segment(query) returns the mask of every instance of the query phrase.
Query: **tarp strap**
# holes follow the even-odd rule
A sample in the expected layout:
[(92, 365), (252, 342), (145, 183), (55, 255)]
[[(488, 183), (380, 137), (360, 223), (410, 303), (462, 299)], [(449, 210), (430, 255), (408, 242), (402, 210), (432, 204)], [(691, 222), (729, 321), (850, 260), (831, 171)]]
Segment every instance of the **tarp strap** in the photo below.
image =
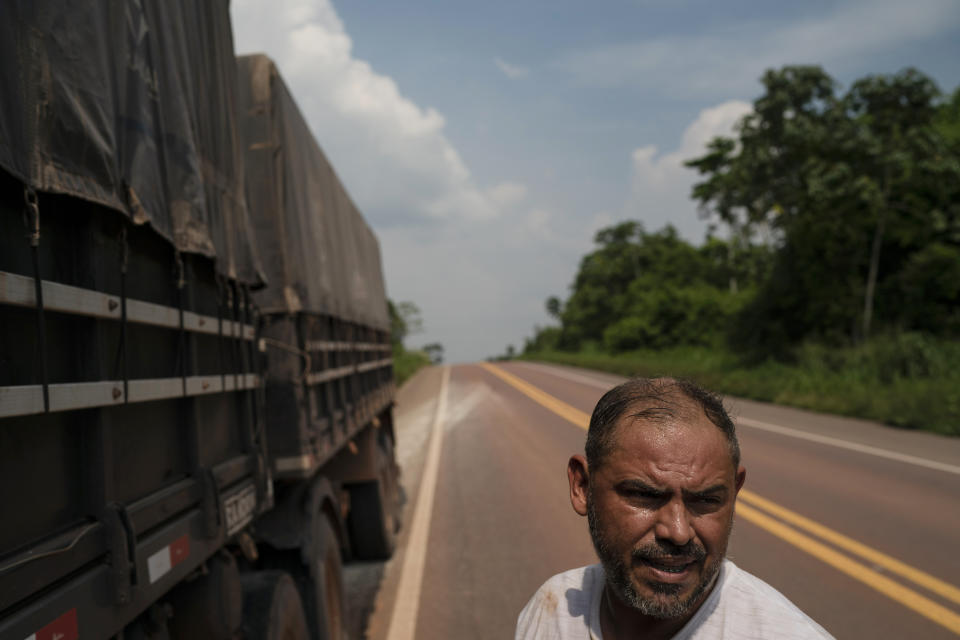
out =
[[(257, 308), (253, 300), (249, 287), (244, 283), (243, 288), (245, 303), (244, 324), (254, 327), (254, 338), (246, 346), (246, 352), (248, 360), (248, 366), (244, 370), (257, 371), (259, 355), (257, 335), (259, 324)], [(262, 435), (263, 423), (261, 411), (262, 406), (260, 392), (256, 390), (249, 394), (253, 409), (254, 422), (251, 426), (251, 432), (253, 436), (253, 443), (254, 448), (265, 441)]]
[(31, 248), (33, 268), (38, 333), (39, 359), (44, 409), (48, 413), (50, 408), (49, 397), (49, 386), (47, 360), (47, 351), (42, 281), (40, 271), (39, 249), (40, 241), (40, 216), (37, 192), (31, 187), (27, 186), (24, 191), (25, 205), (25, 214), (24, 219)]
[(178, 345), (179, 371), (182, 381), (183, 391), (183, 395), (187, 396), (187, 371), (186, 334), (184, 326), (184, 291), (185, 279), (184, 266), (181, 253), (175, 250), (174, 266), (175, 266), (177, 304), (179, 313), (179, 324)]
[(228, 307), (230, 311), (231, 325), (230, 347), (233, 361), (234, 376), (237, 382), (241, 373), (238, 371), (240, 360), (240, 352), (241, 348), (240, 343), (236, 336), (236, 327), (239, 319), (238, 308), (238, 299), (239, 295), (234, 282), (230, 282), (228, 286)]
[(128, 341), (127, 294), (127, 277), (129, 261), (129, 246), (127, 240), (127, 228), (122, 226), (119, 238), (121, 255), (120, 266), (121, 330), (120, 340), (121, 360), (121, 374), (123, 382), (124, 403), (127, 403), (129, 398), (128, 357), (127, 345)]
[[(246, 285), (241, 284), (239, 293), (242, 303), (241, 308), (242, 312), (241, 319), (242, 324), (246, 326), (250, 324), (250, 298)], [(242, 360), (241, 365), (242, 371), (245, 373), (251, 370), (252, 364), (252, 357), (250, 349), (256, 346), (252, 342), (246, 345), (241, 341)]]
[(223, 277), (218, 273), (216, 277), (217, 287), (217, 309), (218, 331), (218, 364), (221, 377), (222, 389), (226, 392), (226, 369), (224, 359), (223, 334), (223, 303), (225, 286)]

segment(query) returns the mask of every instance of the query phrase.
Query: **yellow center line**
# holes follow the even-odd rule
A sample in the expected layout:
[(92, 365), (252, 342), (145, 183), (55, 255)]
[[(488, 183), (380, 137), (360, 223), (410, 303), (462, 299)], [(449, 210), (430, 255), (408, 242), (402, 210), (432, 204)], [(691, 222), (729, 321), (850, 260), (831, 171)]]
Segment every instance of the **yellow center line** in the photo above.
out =
[[(960, 616), (926, 597), (857, 562), (758, 510), (762, 509), (804, 530), (892, 572), (950, 600), (960, 603), (960, 589), (858, 542), (747, 490), (741, 490), (737, 506), (738, 515), (855, 579), (952, 631), (960, 635)], [(488, 363), (481, 363), (482, 367), (540, 404), (585, 431), (589, 425), (589, 415), (556, 398), (501, 368)]]
[(536, 387), (499, 367), (488, 363), (479, 363), (484, 369), (497, 376), (535, 401), (573, 424), (586, 430), (589, 425), (590, 415), (542, 391)]
[(864, 566), (835, 550), (791, 528), (741, 501), (737, 503), (736, 514), (831, 566), (955, 633), (960, 634), (960, 616), (935, 602), (875, 571)]
[(960, 604), (960, 589), (935, 577), (887, 555), (779, 505), (744, 488), (739, 494), (740, 499), (816, 536), (891, 572), (901, 576), (928, 590), (956, 603)]

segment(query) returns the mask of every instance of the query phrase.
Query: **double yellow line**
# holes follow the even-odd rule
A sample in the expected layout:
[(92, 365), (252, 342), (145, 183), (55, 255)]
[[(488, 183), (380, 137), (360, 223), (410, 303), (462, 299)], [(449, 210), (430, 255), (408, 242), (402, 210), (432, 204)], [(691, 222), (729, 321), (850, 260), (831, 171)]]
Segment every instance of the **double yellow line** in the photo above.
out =
[[(737, 515), (822, 561), (850, 577), (868, 586), (960, 636), (960, 615), (930, 599), (840, 552), (837, 547), (868, 562), (877, 568), (899, 576), (949, 601), (960, 604), (960, 589), (952, 585), (781, 506), (748, 490), (740, 490), (737, 505)], [(584, 429), (588, 429), (590, 416), (497, 366), (482, 362), (482, 367), (548, 409), (575, 425)]]

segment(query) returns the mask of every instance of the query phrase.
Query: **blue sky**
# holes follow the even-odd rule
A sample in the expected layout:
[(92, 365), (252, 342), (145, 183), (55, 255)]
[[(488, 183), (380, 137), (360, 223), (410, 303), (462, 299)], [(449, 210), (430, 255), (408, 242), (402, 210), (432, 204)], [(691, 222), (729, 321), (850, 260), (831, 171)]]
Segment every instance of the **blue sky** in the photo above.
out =
[(426, 331), (407, 340), (412, 346), (440, 341), (451, 361), (471, 361), (502, 352), (507, 344), (520, 346), (535, 324), (548, 324), (543, 301), (550, 295), (564, 295), (596, 229), (626, 218), (640, 219), (651, 231), (671, 222), (691, 241), (702, 241), (706, 228), (687, 195), (695, 176), (681, 165), (715, 135), (725, 134), (759, 94), (762, 70), (787, 64), (819, 64), (843, 84), (870, 73), (890, 73), (911, 65), (932, 76), (945, 91), (960, 86), (960, 3), (953, 0), (776, 3), (675, 0), (585, 2), (470, 2), (411, 0), (395, 3), (356, 0), (331, 4), (328, 0), (232, 0), (237, 52), (263, 51), (276, 60), (319, 141), (381, 241), (389, 296), (420, 305)]

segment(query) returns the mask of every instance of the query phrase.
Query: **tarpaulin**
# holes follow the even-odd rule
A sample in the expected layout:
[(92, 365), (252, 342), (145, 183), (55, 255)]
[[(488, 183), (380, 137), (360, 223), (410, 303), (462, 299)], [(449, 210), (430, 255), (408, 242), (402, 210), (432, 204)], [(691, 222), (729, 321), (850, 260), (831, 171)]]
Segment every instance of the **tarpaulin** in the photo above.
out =
[(76, 196), (123, 212), (137, 224), (148, 224), (182, 251), (213, 257), (221, 273), (249, 283), (263, 282), (244, 200), (243, 159), (237, 129), (235, 56), (227, 0), (141, 0), (90, 2), (74, 0), (5, 0), (0, 6), (0, 167), (37, 190)]
[(240, 127), (246, 149), (245, 159), (247, 199), (261, 257), (270, 286), (256, 293), (256, 302), (264, 313), (295, 313), (301, 311), (332, 315), (382, 330), (390, 330), (378, 242), (322, 152), (273, 62), (263, 54), (238, 58), (240, 95), (243, 114)]

